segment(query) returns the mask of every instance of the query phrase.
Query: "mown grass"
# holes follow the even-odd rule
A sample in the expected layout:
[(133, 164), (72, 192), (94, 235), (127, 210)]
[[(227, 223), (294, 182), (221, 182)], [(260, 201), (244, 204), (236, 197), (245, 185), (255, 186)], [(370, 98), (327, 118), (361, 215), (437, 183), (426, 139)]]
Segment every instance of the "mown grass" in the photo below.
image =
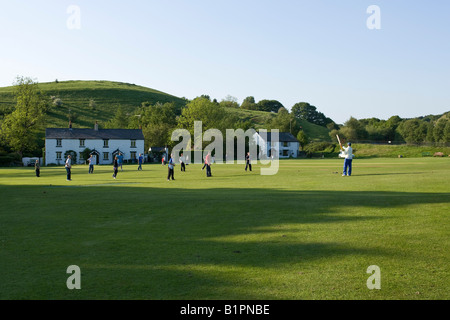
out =
[[(66, 182), (63, 167), (42, 168), (42, 177), (36, 178), (31, 168), (0, 169), (0, 194), (1, 202), (0, 225), (0, 299), (289, 299), (448, 299), (449, 231), (449, 159), (437, 158), (410, 159), (366, 159), (354, 161), (354, 176), (341, 177), (342, 161), (337, 159), (295, 160), (281, 160), (279, 173), (271, 177), (259, 175), (260, 165), (254, 165), (254, 172), (245, 172), (242, 165), (212, 165), (213, 178), (207, 178), (199, 165), (189, 165), (186, 172), (175, 171), (175, 181), (166, 181), (166, 167), (146, 164), (142, 172), (137, 172), (137, 166), (127, 165), (114, 181), (111, 166), (97, 166), (94, 174), (89, 175), (87, 166), (76, 166), (73, 171), (73, 181)], [(81, 290), (68, 290), (66, 268), (74, 264), (81, 268)], [(381, 290), (369, 290), (366, 285), (369, 265), (378, 265), (381, 270)]]

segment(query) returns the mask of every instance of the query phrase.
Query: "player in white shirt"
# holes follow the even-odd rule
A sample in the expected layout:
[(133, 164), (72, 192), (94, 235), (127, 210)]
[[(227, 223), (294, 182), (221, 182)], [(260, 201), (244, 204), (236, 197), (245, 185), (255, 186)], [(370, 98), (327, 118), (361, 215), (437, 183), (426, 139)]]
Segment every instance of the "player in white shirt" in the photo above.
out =
[(181, 153), (181, 157), (180, 155), (179, 159), (181, 170), (181, 171), (185, 171), (185, 159), (183, 155), (183, 153)]
[(71, 181), (71, 155), (68, 155), (67, 159), (65, 163), (65, 166), (67, 175), (67, 179), (65, 180), (70, 181)]
[(351, 176), (352, 172), (352, 166), (353, 154), (353, 150), (350, 142), (347, 143), (348, 147), (346, 148), (342, 148), (344, 156), (345, 156), (343, 172), (342, 176)]

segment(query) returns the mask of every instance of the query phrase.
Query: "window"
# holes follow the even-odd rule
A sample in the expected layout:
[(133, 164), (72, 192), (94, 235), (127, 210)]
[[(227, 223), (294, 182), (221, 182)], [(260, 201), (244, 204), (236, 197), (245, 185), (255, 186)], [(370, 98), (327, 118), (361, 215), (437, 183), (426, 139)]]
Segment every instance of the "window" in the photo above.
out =
[(283, 155), (285, 157), (289, 156), (288, 155), (288, 150), (283, 150), (282, 156)]
[(287, 142), (283, 142), (283, 147), (289, 147), (289, 143)]
[(109, 146), (109, 140), (108, 139), (104, 139), (103, 142), (104, 145), (103, 146), (104, 148), (108, 148)]
[(135, 140), (131, 140), (131, 148), (136, 148), (136, 140), (134, 139)]
[(109, 153), (107, 152), (103, 152), (103, 160), (109, 160)]
[(56, 139), (56, 147), (61, 147), (62, 145), (62, 139)]
[(136, 158), (136, 152), (135, 151), (131, 151), (130, 154), (132, 160), (135, 160)]
[(85, 139), (79, 139), (80, 145), (80, 147), (85, 147)]
[(62, 160), (62, 152), (56, 152), (56, 159), (58, 160)]

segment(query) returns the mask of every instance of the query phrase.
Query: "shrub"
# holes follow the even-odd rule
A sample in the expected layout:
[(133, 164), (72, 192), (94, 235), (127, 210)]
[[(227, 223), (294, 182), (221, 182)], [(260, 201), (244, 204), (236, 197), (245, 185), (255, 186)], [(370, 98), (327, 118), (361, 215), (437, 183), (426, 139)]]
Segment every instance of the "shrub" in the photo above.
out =
[(15, 153), (11, 153), (5, 154), (7, 153), (3, 152), (0, 155), (0, 166), (22, 166), (21, 156), (19, 154)]
[(63, 106), (62, 105), (62, 101), (61, 99), (54, 96), (51, 97), (52, 103), (53, 105), (59, 107)]
[(72, 163), (73, 164), (77, 163), (77, 152), (76, 152), (72, 150), (67, 150), (69, 151), (66, 151), (64, 155), (65, 159), (67, 159), (67, 157), (70, 153), (71, 157)]
[(94, 99), (90, 99), (89, 102), (89, 107), (91, 110), (95, 110), (96, 108), (96, 103)]
[(92, 151), (91, 149), (87, 148), (85, 148), (80, 154), (80, 155), (82, 159), (82, 160), (87, 161), (89, 159), (90, 155), (90, 154)]

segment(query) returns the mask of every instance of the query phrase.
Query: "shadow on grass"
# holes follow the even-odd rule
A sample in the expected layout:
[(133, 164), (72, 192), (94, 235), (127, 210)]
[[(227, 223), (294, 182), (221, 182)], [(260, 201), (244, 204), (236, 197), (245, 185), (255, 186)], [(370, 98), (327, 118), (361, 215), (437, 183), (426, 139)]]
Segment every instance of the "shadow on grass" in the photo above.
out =
[[(1, 212), (3, 277), (0, 295), (6, 299), (271, 299), (270, 293), (261, 293), (267, 273), (272, 276), (292, 265), (311, 265), (320, 260), (332, 260), (337, 257), (354, 257), (395, 256), (393, 250), (368, 248), (358, 242), (371, 225), (376, 224), (380, 228), (392, 218), (384, 209), (400, 208), (416, 204), (450, 203), (450, 195), (445, 193), (317, 191), (286, 191), (266, 189), (230, 189), (222, 188), (206, 190), (167, 189), (126, 187), (54, 188), (27, 186), (0, 186), (3, 207), (15, 209)], [(83, 290), (73, 294), (65, 288), (64, 268), (72, 264), (79, 265), (83, 273)], [(346, 234), (345, 228), (358, 231)], [(342, 242), (347, 237), (354, 245)], [(349, 212), (352, 207), (359, 210)]]

